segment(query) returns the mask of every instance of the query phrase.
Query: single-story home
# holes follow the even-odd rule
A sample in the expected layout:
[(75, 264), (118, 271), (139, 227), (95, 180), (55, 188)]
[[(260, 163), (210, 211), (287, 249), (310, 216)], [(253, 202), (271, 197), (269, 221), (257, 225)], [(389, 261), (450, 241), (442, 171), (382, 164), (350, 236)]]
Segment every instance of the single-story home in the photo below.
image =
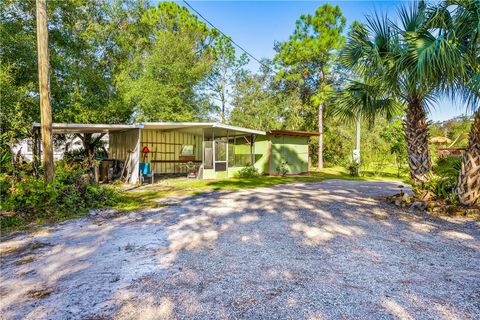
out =
[[(152, 122), (127, 125), (91, 124), (73, 124), (53, 123), (53, 134), (94, 133), (108, 133), (109, 148), (108, 149), (109, 159), (124, 160), (129, 183), (137, 183), (140, 179), (140, 167), (143, 171), (146, 163), (151, 172), (158, 176), (194, 173), (199, 179), (213, 179), (231, 177), (235, 176), (242, 168), (253, 164), (261, 174), (277, 174), (281, 167), (286, 169), (288, 174), (300, 174), (308, 171), (309, 156), (308, 147), (310, 137), (320, 135), (315, 133), (296, 131), (274, 130), (267, 132), (217, 123)], [(40, 128), (39, 124), (34, 124), (34, 128)]]

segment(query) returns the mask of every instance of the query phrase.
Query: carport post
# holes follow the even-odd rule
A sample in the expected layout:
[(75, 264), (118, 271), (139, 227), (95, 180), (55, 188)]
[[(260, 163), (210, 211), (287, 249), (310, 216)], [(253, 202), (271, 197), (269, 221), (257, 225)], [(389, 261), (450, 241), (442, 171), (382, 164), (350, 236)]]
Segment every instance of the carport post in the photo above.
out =
[(131, 167), (131, 173), (130, 180), (129, 182), (133, 184), (138, 183), (140, 183), (139, 167), (140, 157), (140, 143), (141, 135), (140, 128), (138, 128), (137, 130), (136, 128), (137, 134), (137, 138), (136, 145), (134, 150), (132, 150), (130, 162), (132, 164)]
[(254, 137), (255, 137), (252, 133), (250, 141), (250, 156), (251, 164), (253, 167), (254, 163)]
[(216, 165), (215, 167), (216, 158), (215, 153), (216, 155), (215, 150), (215, 140), (214, 127), (212, 127), (212, 148), (213, 156), (212, 154), (213, 162), (213, 170), (215, 175)]

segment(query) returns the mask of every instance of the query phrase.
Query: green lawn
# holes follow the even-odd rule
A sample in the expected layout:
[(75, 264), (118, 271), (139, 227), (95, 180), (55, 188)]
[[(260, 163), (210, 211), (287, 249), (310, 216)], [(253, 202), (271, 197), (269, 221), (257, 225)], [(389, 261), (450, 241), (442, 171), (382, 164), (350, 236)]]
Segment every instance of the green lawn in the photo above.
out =
[(405, 177), (398, 178), (393, 172), (384, 172), (375, 174), (371, 172), (362, 172), (360, 176), (356, 177), (349, 175), (346, 169), (338, 167), (333, 168), (327, 168), (320, 171), (313, 171), (305, 175), (297, 176), (278, 177), (270, 176), (261, 176), (253, 178), (235, 178), (216, 180), (200, 180), (181, 178), (166, 179), (156, 184), (132, 188), (123, 192), (123, 197), (116, 207), (118, 210), (133, 210), (150, 207), (158, 206), (157, 200), (168, 196), (193, 195), (205, 192), (217, 190), (234, 190), (273, 186), (280, 184), (294, 182), (311, 182), (329, 179), (364, 180), (394, 180), (409, 183)]

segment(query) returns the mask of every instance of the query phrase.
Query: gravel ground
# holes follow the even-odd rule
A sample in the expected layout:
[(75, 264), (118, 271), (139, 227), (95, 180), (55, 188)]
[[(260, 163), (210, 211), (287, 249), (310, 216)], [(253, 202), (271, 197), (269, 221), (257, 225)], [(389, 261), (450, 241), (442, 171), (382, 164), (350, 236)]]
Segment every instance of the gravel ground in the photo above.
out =
[(182, 204), (141, 212), (134, 212), (114, 218), (101, 216), (70, 221), (34, 233), (16, 235), (1, 239), (0, 319), (197, 319), (226, 318), (262, 319), (269, 318), (296, 319), (480, 319), (480, 222), (458, 219), (442, 219), (397, 209), (385, 203), (382, 197), (398, 192), (397, 183), (332, 180), (322, 182), (286, 184), (268, 188), (230, 192), (215, 192), (183, 199)]

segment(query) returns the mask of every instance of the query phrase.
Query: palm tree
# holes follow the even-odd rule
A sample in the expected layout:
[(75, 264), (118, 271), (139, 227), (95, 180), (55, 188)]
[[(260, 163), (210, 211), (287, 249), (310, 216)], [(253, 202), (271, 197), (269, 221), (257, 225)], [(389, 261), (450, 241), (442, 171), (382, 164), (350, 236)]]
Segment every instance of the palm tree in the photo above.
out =
[(428, 122), (426, 116), (429, 105), (434, 102), (439, 93), (447, 82), (455, 77), (455, 70), (444, 66), (456, 65), (462, 70), (462, 60), (457, 48), (453, 44), (429, 27), (430, 10), (422, 0), (409, 5), (401, 6), (398, 12), (398, 23), (392, 21), (383, 16), (376, 15), (367, 18), (366, 26), (356, 25), (351, 32), (344, 50), (341, 56), (341, 61), (345, 66), (359, 74), (368, 82), (381, 83), (385, 89), (385, 94), (389, 95), (398, 100), (406, 106), (405, 130), (408, 158), (411, 176), (414, 183), (421, 187), (428, 177), (431, 166), (428, 141)]
[(362, 119), (370, 124), (373, 124), (377, 116), (382, 116), (388, 120), (400, 115), (404, 112), (404, 105), (390, 95), (384, 94), (386, 92), (381, 83), (367, 83), (357, 80), (349, 80), (343, 88), (340, 88), (331, 95), (332, 103), (331, 114), (338, 117), (345, 122), (355, 122), (357, 127), (356, 130), (356, 151), (359, 155), (353, 157), (353, 161), (360, 165), (360, 125)]
[(474, 205), (480, 198), (480, 78), (480, 0), (448, 0), (441, 4), (436, 10), (432, 18), (433, 23), (440, 27), (442, 33), (453, 42), (457, 44), (462, 53), (464, 64), (465, 72), (459, 73), (449, 88), (451, 92), (452, 96), (459, 95), (474, 112), (474, 119), (469, 136), (467, 147), (462, 157), (462, 164), (457, 185), (457, 194), (461, 203), (467, 205)]
[(373, 123), (377, 116), (381, 116), (387, 119), (391, 119), (402, 114), (404, 110), (404, 106), (391, 95), (386, 94), (386, 90), (381, 83), (372, 82), (368, 83), (357, 80), (349, 80), (345, 86), (332, 94), (332, 115), (337, 116), (345, 122), (350, 122), (362, 120)]
[(471, 128), (468, 144), (466, 149), (462, 157), (462, 163), (457, 186), (457, 193), (459, 197), (459, 201), (463, 204), (468, 205), (474, 205), (480, 198), (480, 109), (478, 109), (475, 114), (474, 121)]

